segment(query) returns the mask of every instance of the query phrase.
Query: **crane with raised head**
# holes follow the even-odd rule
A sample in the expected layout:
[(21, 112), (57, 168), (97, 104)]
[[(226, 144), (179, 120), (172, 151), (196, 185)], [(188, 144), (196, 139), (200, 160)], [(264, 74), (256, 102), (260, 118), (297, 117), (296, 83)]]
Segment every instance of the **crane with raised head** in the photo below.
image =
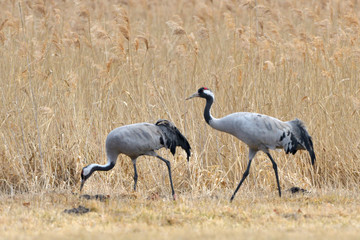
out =
[(115, 165), (119, 154), (124, 154), (131, 158), (134, 169), (134, 191), (136, 190), (138, 175), (136, 165), (137, 158), (144, 155), (157, 157), (167, 165), (173, 198), (175, 201), (176, 197), (171, 176), (171, 168), (170, 161), (158, 155), (155, 151), (164, 147), (170, 149), (171, 153), (174, 155), (176, 151), (176, 147), (179, 146), (185, 150), (187, 154), (187, 160), (189, 161), (191, 147), (187, 140), (175, 126), (173, 123), (167, 120), (160, 119), (155, 124), (147, 123), (138, 123), (119, 127), (111, 131), (107, 136), (105, 146), (106, 147), (107, 163), (103, 165), (93, 164), (88, 165), (83, 168), (81, 174), (81, 181), (80, 192), (81, 192), (85, 182), (95, 171), (110, 171)]
[(230, 200), (232, 202), (237, 192), (248, 175), (251, 163), (257, 152), (262, 151), (268, 156), (272, 164), (275, 174), (279, 195), (281, 198), (281, 190), (279, 182), (278, 172), (276, 163), (270, 154), (269, 150), (281, 148), (285, 150), (286, 154), (290, 153), (294, 154), (299, 150), (307, 150), (310, 155), (312, 165), (314, 165), (316, 159), (313, 147), (312, 139), (302, 121), (298, 119), (290, 121), (284, 122), (276, 118), (261, 114), (248, 112), (239, 112), (230, 114), (222, 118), (214, 118), (211, 114), (210, 110), (214, 100), (214, 95), (212, 91), (206, 87), (202, 87), (192, 95), (186, 99), (186, 100), (198, 97), (206, 99), (204, 114), (205, 121), (213, 128), (220, 131), (228, 133), (236, 137), (249, 146), (249, 160), (245, 171), (239, 183)]

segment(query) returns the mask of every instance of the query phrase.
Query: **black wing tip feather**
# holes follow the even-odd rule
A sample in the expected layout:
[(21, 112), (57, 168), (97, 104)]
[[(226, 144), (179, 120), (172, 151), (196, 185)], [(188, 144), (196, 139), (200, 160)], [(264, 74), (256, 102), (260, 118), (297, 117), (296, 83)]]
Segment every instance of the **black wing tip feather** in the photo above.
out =
[(304, 133), (305, 137), (304, 142), (305, 140), (305, 147), (306, 149), (309, 153), (311, 160), (311, 164), (314, 165), (316, 160), (316, 158), (313, 146), (312, 138), (307, 131), (305, 127), (304, 126), (302, 130)]
[[(189, 158), (191, 154), (190, 150), (191, 150), (190, 144), (187, 140), (182, 134), (176, 127), (173, 123), (168, 120), (163, 119), (159, 119), (155, 124), (161, 128), (165, 128), (167, 130), (163, 130), (163, 131), (167, 138), (165, 142), (166, 142), (166, 147), (170, 149), (171, 153), (174, 155), (176, 151), (176, 147), (179, 146), (185, 150), (187, 154), (187, 159), (189, 162)], [(168, 136), (169, 132), (173, 136)]]
[(316, 157), (313, 151), (312, 153), (310, 153), (312, 165), (314, 165), (316, 160)]
[(316, 161), (316, 157), (315, 153), (313, 149), (313, 145), (311, 143), (311, 147), (312, 148), (308, 149), (309, 154), (311, 158), (311, 162), (313, 166), (314, 165)]
[(309, 141), (310, 149), (308, 149), (311, 159), (312, 166), (313, 164), (314, 166), (316, 159), (316, 157), (313, 147), (312, 137), (310, 135), (309, 137)]
[(314, 153), (312, 138), (309, 134), (305, 125), (300, 119), (297, 118), (291, 121), (298, 128), (301, 141), (302, 141), (305, 148), (309, 153), (311, 160), (312, 165), (314, 165), (316, 160), (315, 151)]

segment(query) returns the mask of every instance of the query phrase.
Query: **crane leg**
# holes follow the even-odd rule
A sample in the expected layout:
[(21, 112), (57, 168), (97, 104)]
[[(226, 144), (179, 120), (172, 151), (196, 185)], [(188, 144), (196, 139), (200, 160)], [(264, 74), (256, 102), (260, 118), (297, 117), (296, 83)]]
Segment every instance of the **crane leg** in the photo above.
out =
[(241, 180), (233, 194), (230, 200), (230, 202), (232, 202), (236, 194), (243, 182), (245, 180), (249, 173), (249, 171), (251, 164), (252, 160), (256, 154), (257, 151), (255, 150), (250, 149), (249, 152), (249, 161), (246, 169), (243, 175)]
[(247, 168), (244, 173), (241, 180), (233, 194), (230, 200), (230, 202), (232, 202), (236, 194), (243, 182), (246, 178), (248, 176), (251, 163), (252, 160), (250, 159), (248, 163)]
[(133, 177), (134, 181), (134, 191), (136, 191), (138, 176), (136, 165), (136, 158), (134, 159), (132, 159), (134, 170), (134, 179)]
[(278, 189), (279, 193), (279, 197), (281, 197), (281, 189), (280, 187), (278, 173), (277, 166), (276, 162), (275, 162), (270, 154), (271, 153), (266, 153), (270, 159), (273, 165), (273, 168), (275, 173)]
[(170, 182), (171, 186), (173, 199), (176, 200), (175, 192), (174, 190), (172, 178), (171, 173), (171, 166), (170, 161), (167, 160), (158, 155), (157, 156), (155, 156), (161, 160), (166, 163), (168, 170)]

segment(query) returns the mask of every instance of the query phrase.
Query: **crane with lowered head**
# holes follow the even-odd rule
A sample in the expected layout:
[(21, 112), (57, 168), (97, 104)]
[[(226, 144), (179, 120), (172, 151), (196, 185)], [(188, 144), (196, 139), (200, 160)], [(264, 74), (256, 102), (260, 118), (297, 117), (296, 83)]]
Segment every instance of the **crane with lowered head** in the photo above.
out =
[(249, 173), (250, 166), (253, 159), (258, 151), (262, 151), (266, 153), (272, 163), (275, 174), (279, 195), (281, 198), (281, 191), (278, 174), (277, 165), (270, 154), (269, 149), (273, 150), (279, 148), (283, 148), (287, 154), (290, 153), (294, 154), (299, 150), (307, 150), (310, 156), (312, 165), (314, 165), (316, 159), (313, 147), (312, 139), (302, 121), (298, 119), (290, 121), (284, 122), (276, 118), (261, 114), (248, 112), (241, 112), (233, 113), (219, 119), (212, 116), (210, 110), (215, 98), (213, 92), (209, 89), (205, 87), (201, 87), (199, 90), (185, 100), (197, 97), (206, 99), (206, 103), (204, 111), (204, 117), (206, 122), (213, 128), (220, 131), (228, 133), (236, 137), (248, 145), (249, 149), (249, 161), (246, 169), (239, 183), (230, 200), (232, 202), (237, 192)]
[(136, 190), (138, 175), (136, 167), (136, 162), (138, 157), (144, 155), (157, 157), (167, 165), (173, 198), (175, 201), (176, 197), (171, 176), (171, 166), (168, 160), (158, 155), (155, 151), (164, 147), (170, 149), (171, 153), (174, 155), (176, 151), (176, 147), (179, 146), (185, 150), (187, 154), (187, 160), (189, 161), (191, 147), (187, 140), (175, 126), (173, 123), (167, 120), (160, 119), (155, 124), (147, 123), (138, 123), (119, 127), (111, 131), (107, 136), (105, 145), (106, 147), (107, 162), (105, 165), (93, 164), (88, 165), (83, 168), (81, 174), (81, 181), (80, 192), (81, 192), (85, 182), (95, 171), (110, 171), (115, 165), (119, 154), (124, 154), (130, 157), (132, 161), (134, 169), (134, 191)]

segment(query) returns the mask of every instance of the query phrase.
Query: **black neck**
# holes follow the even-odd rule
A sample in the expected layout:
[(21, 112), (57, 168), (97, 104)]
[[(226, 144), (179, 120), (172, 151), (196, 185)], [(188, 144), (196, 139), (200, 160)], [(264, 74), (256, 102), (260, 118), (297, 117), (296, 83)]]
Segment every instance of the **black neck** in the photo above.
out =
[(96, 166), (92, 168), (92, 171), (108, 171), (112, 169), (115, 165), (115, 163), (111, 162), (109, 163), (111, 164), (106, 164), (105, 166), (99, 165)]
[(209, 96), (206, 96), (206, 105), (204, 111), (204, 116), (205, 120), (209, 125), (212, 118), (210, 113), (210, 109), (212, 105), (214, 100), (213, 97)]

